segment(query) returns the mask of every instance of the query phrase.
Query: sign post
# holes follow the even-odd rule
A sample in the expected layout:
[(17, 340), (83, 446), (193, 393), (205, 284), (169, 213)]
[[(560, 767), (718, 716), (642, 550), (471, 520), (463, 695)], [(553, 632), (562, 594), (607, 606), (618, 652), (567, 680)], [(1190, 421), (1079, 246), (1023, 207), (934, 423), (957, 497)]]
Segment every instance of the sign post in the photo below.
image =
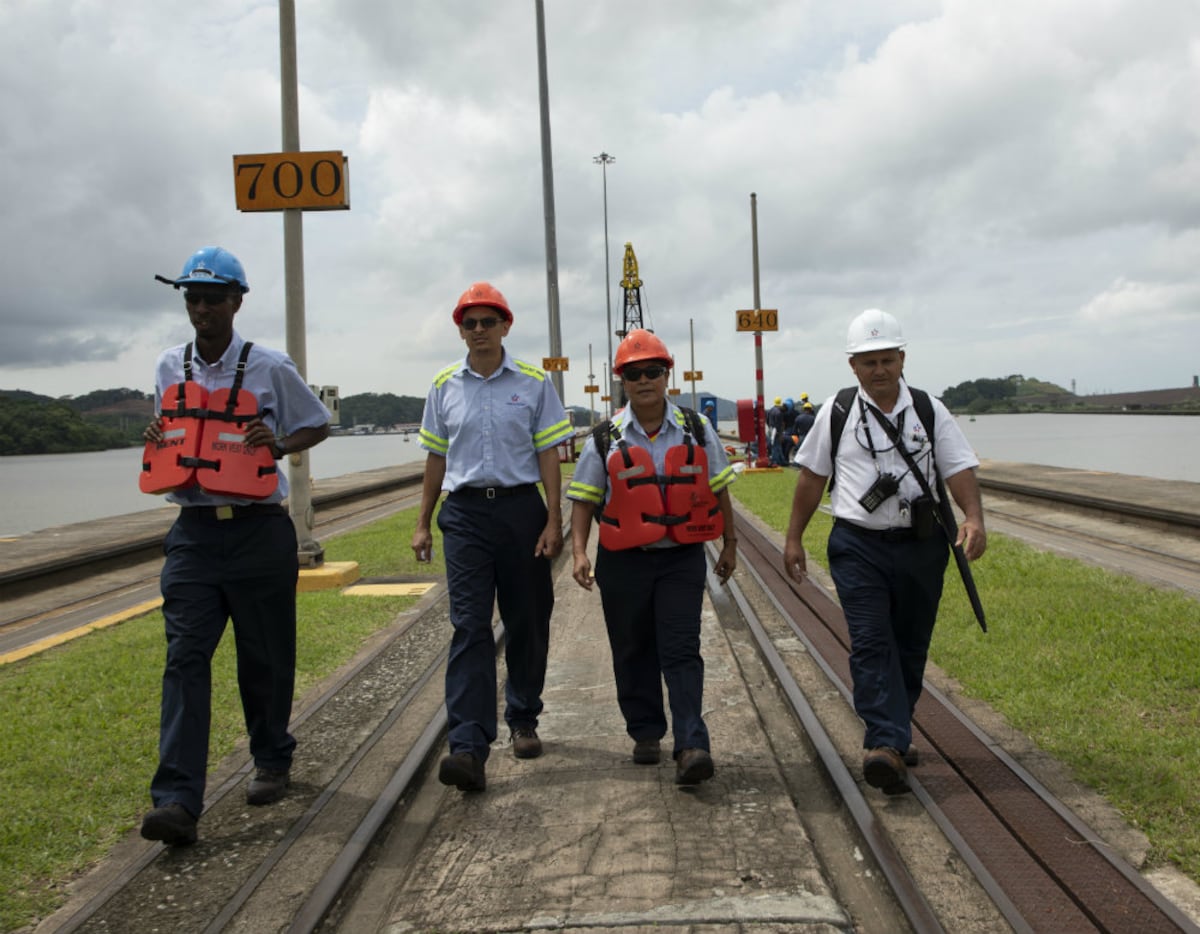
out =
[(737, 312), (737, 331), (753, 330), (755, 342), (755, 369), (756, 391), (755, 430), (758, 457), (752, 467), (765, 470), (771, 466), (765, 444), (762, 330), (778, 330), (778, 311), (761, 309), (760, 299), (756, 193), (751, 193), (751, 203), (754, 309)]

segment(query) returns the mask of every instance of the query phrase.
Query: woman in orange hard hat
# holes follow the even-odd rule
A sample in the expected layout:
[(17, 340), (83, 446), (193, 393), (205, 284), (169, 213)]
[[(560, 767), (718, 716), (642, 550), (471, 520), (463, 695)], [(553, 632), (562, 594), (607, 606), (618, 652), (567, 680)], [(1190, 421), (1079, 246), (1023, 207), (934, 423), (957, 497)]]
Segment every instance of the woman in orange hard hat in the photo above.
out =
[(703, 415), (670, 403), (666, 390), (673, 359), (662, 340), (649, 331), (635, 329), (624, 338), (615, 355), (613, 370), (621, 379), (628, 403), (585, 442), (566, 496), (573, 501), (572, 522), (573, 576), (584, 589), (592, 589), (592, 565), (586, 550), (594, 516), (599, 518), (600, 533), (595, 566), (611, 649), (619, 704), (629, 736), (634, 740), (633, 759), (638, 764), (658, 764), (667, 722), (663, 706), (662, 683), (667, 683), (677, 784), (694, 785), (714, 775), (707, 727), (702, 717), (703, 661), (700, 652), (700, 617), (705, 584), (704, 541), (724, 537), (724, 546), (714, 570), (723, 583), (736, 567), (736, 541), (728, 485), (736, 477), (714, 428)]

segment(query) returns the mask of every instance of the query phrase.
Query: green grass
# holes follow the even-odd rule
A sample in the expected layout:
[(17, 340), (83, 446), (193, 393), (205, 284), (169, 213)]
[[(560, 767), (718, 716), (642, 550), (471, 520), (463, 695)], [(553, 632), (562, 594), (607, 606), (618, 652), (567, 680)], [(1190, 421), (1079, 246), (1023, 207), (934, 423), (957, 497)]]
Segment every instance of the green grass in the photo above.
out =
[[(1151, 840), (1150, 864), (1171, 863), (1200, 883), (1200, 795), (1195, 794), (1194, 777), (1200, 773), (1200, 601), (1032, 548), (1006, 536), (991, 533), (987, 553), (972, 566), (990, 628), (985, 635), (978, 627), (952, 560), (949, 564), (942, 603), (931, 649), (931, 660), (959, 682), (969, 695), (986, 701), (1013, 725), (1070, 768), (1076, 777), (1101, 793)], [(733, 495), (776, 530), (786, 530), (796, 473), (743, 475), (731, 488)], [(810, 560), (826, 568), (825, 546), (832, 520), (819, 510), (805, 535)]]
[[(67, 881), (96, 861), (136, 823), (149, 804), (148, 784), (156, 766), (161, 670), (165, 655), (162, 615), (154, 612), (0, 668), (0, 706), (6, 723), (0, 734), (0, 930), (11, 931), (53, 911), (63, 900)], [(364, 640), (388, 625), (417, 599), (410, 597), (349, 597), (329, 591), (298, 594), (297, 697), (354, 657)], [(409, 546), (417, 512), (409, 510), (323, 543), (328, 561), (358, 561), (363, 576), (429, 575), (429, 565), (419, 568)], [(210, 764), (216, 764), (243, 741), (245, 730), (236, 686), (235, 655), (228, 630), (214, 658), (213, 718), (210, 739)], [(440, 549), (440, 534), (435, 530), (435, 545)]]

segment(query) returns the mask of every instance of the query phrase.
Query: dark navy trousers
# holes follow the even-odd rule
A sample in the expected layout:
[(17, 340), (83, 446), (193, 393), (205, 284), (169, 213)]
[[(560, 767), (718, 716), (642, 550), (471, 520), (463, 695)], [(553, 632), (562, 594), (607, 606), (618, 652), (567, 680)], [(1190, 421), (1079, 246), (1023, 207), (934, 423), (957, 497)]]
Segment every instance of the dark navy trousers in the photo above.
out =
[(547, 662), (550, 620), (554, 604), (550, 559), (534, 556), (537, 541), (546, 524), (548, 512), (536, 485), (520, 492), (492, 499), (461, 493), (449, 493), (438, 511), (437, 524), (443, 535), (452, 636), (445, 683), (450, 753), (469, 752), (484, 762), (497, 735), (497, 673), (492, 628), (493, 610), (497, 605), (506, 632), (505, 653), (507, 669), (504, 719), (510, 728), (538, 727)]
[(296, 651), (296, 587), (298, 576), (297, 540), (293, 524), (286, 512), (217, 520), (210, 510), (184, 508), (164, 540), (165, 563), (160, 576), (168, 653), (163, 678), (158, 768), (151, 782), (151, 797), (156, 808), (177, 801), (197, 818), (202, 812), (208, 759), (211, 700), (211, 660), (228, 622), (232, 618), (237, 658), (237, 678), (252, 755), (257, 767), (289, 769), (296, 742), (288, 730), (294, 687)]
[(663, 738), (667, 727), (663, 702), (663, 681), (667, 687), (675, 754), (687, 748), (710, 749), (709, 735), (702, 716), (704, 669), (700, 648), (701, 613), (707, 567), (702, 544), (694, 544), (660, 549), (632, 549), (613, 551), (598, 547), (595, 575), (600, 592), (612, 655), (618, 702), (630, 737), (637, 741)]
[(921, 692), (928, 651), (938, 609), (948, 557), (947, 541), (939, 526), (928, 540), (885, 541), (836, 523), (828, 539), (829, 566), (848, 626), (851, 643), (850, 663), (855, 710), (865, 725), (864, 748), (891, 747), (903, 754), (911, 743), (913, 711)]

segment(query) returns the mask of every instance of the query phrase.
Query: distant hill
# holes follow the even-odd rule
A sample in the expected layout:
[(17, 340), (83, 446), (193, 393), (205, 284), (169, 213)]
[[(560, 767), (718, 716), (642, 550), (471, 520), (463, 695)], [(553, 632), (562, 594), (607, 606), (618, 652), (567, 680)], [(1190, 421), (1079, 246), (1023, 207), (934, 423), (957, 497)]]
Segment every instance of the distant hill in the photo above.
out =
[(21, 390), (0, 390), (0, 455), (64, 453), (125, 447), (141, 443), (141, 434), (153, 411), (153, 399), (135, 390), (121, 389), (97, 391), (81, 397), (57, 399)]

